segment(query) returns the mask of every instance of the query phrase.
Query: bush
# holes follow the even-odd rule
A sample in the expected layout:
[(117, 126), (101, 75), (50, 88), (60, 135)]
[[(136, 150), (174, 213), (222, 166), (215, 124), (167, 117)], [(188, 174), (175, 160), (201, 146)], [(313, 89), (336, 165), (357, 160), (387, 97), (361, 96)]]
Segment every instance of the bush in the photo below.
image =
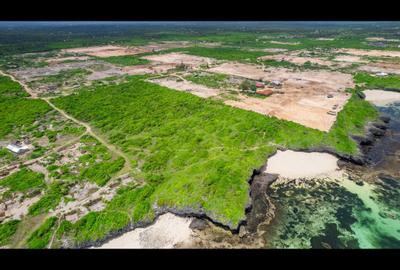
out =
[(15, 233), (17, 229), (20, 222), (20, 220), (13, 220), (0, 224), (0, 246), (3, 246), (8, 244), (11, 238)]
[(8, 176), (0, 181), (0, 186), (8, 187), (10, 192), (25, 192), (31, 189), (36, 188), (42, 188), (45, 184), (44, 179), (44, 175), (41, 173), (34, 172), (26, 168), (23, 168), (18, 171)]
[(251, 89), (252, 85), (250, 81), (249, 80), (245, 80), (243, 81), (242, 81), (239, 87), (241, 90), (246, 91)]

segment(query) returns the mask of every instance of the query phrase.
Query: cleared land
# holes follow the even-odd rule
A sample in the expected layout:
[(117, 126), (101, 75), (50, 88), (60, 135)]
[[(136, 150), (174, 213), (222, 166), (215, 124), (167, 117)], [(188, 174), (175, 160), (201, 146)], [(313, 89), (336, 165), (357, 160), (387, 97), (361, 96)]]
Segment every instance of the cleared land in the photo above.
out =
[(389, 74), (395, 74), (400, 75), (400, 63), (390, 63), (378, 62), (376, 63), (369, 63), (368, 65), (364, 65), (359, 67), (358, 70), (365, 71), (371, 73), (378, 73), (383, 72)]
[(343, 66), (344, 65), (333, 61), (326, 60), (315, 57), (308, 57), (300, 56), (285, 54), (278, 54), (276, 55), (270, 55), (259, 58), (261, 60), (271, 60), (282, 61), (286, 61), (299, 65), (303, 65), (308, 62), (312, 64), (315, 64), (325, 66), (334, 66), (339, 65)]
[(144, 56), (143, 58), (151, 61), (164, 63), (167, 64), (172, 64), (176, 65), (183, 64), (194, 68), (198, 67), (202, 65), (209, 65), (215, 63), (216, 60), (211, 58), (206, 57), (196, 56), (180, 53), (170, 53), (166, 54), (156, 55)]
[(109, 57), (118, 56), (133, 55), (152, 52), (173, 48), (184, 47), (188, 46), (188, 42), (182, 41), (181, 42), (177, 41), (178, 42), (165, 42), (161, 43), (144, 45), (144, 46), (127, 47), (111, 45), (76, 48), (62, 50), (62, 52), (68, 53), (83, 54), (98, 57)]
[(188, 92), (200, 97), (206, 98), (219, 95), (221, 92), (220, 90), (215, 88), (211, 88), (201, 85), (192, 83), (189, 81), (185, 80), (181, 80), (174, 78), (160, 78), (162, 79), (158, 79), (150, 80), (153, 82), (158, 84), (169, 88), (178, 90)]
[(272, 115), (282, 119), (293, 121), (304, 125), (324, 131), (329, 131), (336, 119), (337, 112), (341, 110), (348, 99), (350, 95), (344, 91), (355, 86), (354, 85), (351, 75), (337, 72), (323, 71), (308, 71), (294, 72), (287, 69), (276, 69), (270, 68), (264, 70), (257, 66), (253, 65), (237, 63), (225, 63), (216, 67), (209, 69), (208, 71), (244, 77), (255, 80), (261, 80), (270, 81), (277, 80), (282, 82), (282, 88), (274, 91), (279, 93), (265, 99), (259, 99), (243, 96), (237, 101), (226, 101), (227, 104), (244, 109), (254, 111), (266, 115)]
[(400, 57), (400, 51), (395, 51), (375, 50), (371, 50), (353, 49), (339, 49), (335, 51), (339, 53), (345, 53), (360, 56), (364, 56), (383, 57)]

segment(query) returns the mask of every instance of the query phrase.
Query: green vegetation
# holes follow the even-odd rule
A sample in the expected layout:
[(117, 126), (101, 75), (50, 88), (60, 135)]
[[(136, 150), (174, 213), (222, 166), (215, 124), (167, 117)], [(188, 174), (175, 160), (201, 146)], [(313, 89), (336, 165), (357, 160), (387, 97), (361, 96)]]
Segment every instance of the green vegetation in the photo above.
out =
[(25, 97), (29, 96), (22, 88), (19, 84), (13, 81), (8, 77), (4, 76), (0, 76), (0, 138), (2, 138), (9, 134), (16, 128), (20, 128), (24, 126), (29, 126), (35, 122), (40, 117), (46, 114), (51, 109), (44, 101), (28, 99)]
[(357, 73), (354, 77), (355, 82), (358, 84), (365, 84), (365, 88), (374, 88), (387, 89), (400, 91), (400, 76), (396, 75), (390, 75), (383, 77), (378, 77), (370, 75), (366, 73)]
[[(128, 209), (124, 215), (111, 209), (118, 200), (123, 205), (122, 196), (136, 198), (137, 189), (128, 190), (114, 198), (104, 211), (92, 214), (81, 223), (76, 233), (81, 231), (89, 234), (77, 237), (83, 241), (104, 236), (107, 230), (116, 230), (126, 225), (130, 216), (135, 216), (135, 222), (152, 215), (152, 206), (155, 202), (160, 206), (183, 208), (203, 209), (211, 217), (234, 228), (244, 216), (244, 208), (248, 200), (248, 178), (254, 168), (260, 167), (265, 161), (267, 156), (275, 152), (277, 146), (295, 149), (304, 149), (312, 147), (327, 146), (343, 154), (358, 154), (357, 144), (348, 136), (352, 133), (362, 133), (363, 124), (377, 116), (374, 107), (354, 95), (339, 115), (338, 121), (329, 133), (319, 131), (291, 122), (225, 106), (222, 102), (202, 99), (193, 95), (175, 91), (131, 77), (130, 82), (119, 85), (83, 89), (76, 94), (55, 99), (55, 104), (74, 116), (90, 123), (104, 133), (112, 143), (117, 145), (132, 158), (132, 162), (139, 168), (134, 173), (134, 177), (146, 180), (148, 191), (146, 199), (124, 204), (124, 209)], [(110, 225), (105, 227), (101, 226), (100, 221)]]
[(345, 150), (344, 152), (352, 153), (356, 153), (358, 150), (357, 145), (351, 140), (349, 140), (349, 135), (361, 135), (365, 134), (365, 127), (368, 122), (371, 121), (377, 120), (379, 114), (376, 108), (367, 101), (358, 97), (359, 96), (355, 94), (354, 90), (352, 96), (340, 113), (338, 114), (337, 119), (330, 132), (329, 143), (341, 145), (340, 146), (341, 149)]
[(211, 73), (207, 73), (203, 74), (194, 73), (184, 77), (185, 79), (190, 81), (194, 83), (204, 85), (211, 88), (228, 88), (231, 86), (228, 82), (229, 76), (224, 74)]
[(22, 97), (27, 97), (30, 95), (22, 89), (21, 85), (14, 81), (10, 78), (6, 76), (0, 76), (0, 96), (1, 98)]
[(61, 199), (67, 192), (67, 191), (66, 187), (59, 183), (55, 182), (50, 185), (46, 194), (38, 201), (29, 207), (28, 212), (30, 215), (35, 216), (40, 214), (45, 213), (52, 209), (53, 209), (60, 203)]
[(263, 63), (268, 67), (268, 66), (273, 67), (280, 67), (292, 69), (298, 68), (299, 66), (293, 63), (286, 61), (279, 61), (271, 59), (267, 59), (269, 60), (262, 60)]
[(0, 224), (0, 247), (8, 244), (11, 238), (15, 233), (17, 229), (20, 222), (20, 220), (13, 220), (3, 223)]
[(30, 235), (27, 241), (27, 247), (31, 249), (41, 249), (46, 248), (49, 243), (51, 239), (52, 233), (54, 232), (57, 219), (56, 217), (50, 217), (36, 230)]
[(253, 92), (257, 91), (256, 90), (256, 88), (255, 83), (249, 80), (246, 80), (242, 81), (239, 87), (242, 91), (247, 91), (251, 90)]
[(4, 148), (0, 148), (0, 166), (2, 166), (11, 162), (17, 160), (16, 156), (13, 154), (8, 150)]
[(26, 168), (23, 168), (18, 171), (8, 176), (0, 181), (0, 186), (7, 187), (9, 188), (8, 192), (25, 192), (31, 189), (38, 188), (42, 188), (45, 184), (44, 179), (44, 175), (40, 173), (34, 172)]
[(127, 66), (142, 65), (150, 63), (150, 61), (149, 60), (140, 58), (136, 56), (128, 55), (124, 55), (126, 56), (115, 56), (103, 58), (99, 58), (99, 60), (105, 61), (110, 63), (122, 66)]

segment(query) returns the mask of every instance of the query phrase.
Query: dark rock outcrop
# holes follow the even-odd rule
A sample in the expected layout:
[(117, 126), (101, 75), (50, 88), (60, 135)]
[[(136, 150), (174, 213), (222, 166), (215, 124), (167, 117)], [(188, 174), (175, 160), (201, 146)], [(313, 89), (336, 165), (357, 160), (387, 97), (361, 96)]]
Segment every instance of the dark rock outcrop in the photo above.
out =
[(259, 174), (254, 177), (251, 183), (250, 191), (250, 195), (252, 200), (252, 205), (247, 214), (247, 219), (246, 229), (251, 233), (256, 233), (258, 224), (265, 220), (266, 215), (268, 212), (269, 204), (268, 199), (266, 194), (269, 186), (278, 178), (278, 174), (269, 174), (264, 172)]
[(194, 218), (190, 225), (189, 224), (189, 228), (199, 230), (203, 230), (208, 227), (208, 224), (206, 220), (197, 218)]

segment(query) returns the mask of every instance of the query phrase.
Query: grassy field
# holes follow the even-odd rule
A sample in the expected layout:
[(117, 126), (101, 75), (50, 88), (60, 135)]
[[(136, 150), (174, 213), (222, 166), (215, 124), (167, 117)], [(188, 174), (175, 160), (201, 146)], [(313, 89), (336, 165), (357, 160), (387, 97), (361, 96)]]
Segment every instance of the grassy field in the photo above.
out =
[(44, 178), (44, 174), (34, 172), (26, 168), (22, 168), (22, 169), (6, 177), (0, 182), (0, 186), (6, 187), (9, 189), (6, 193), (11, 192), (9, 193), (16, 192), (26, 192), (32, 189), (37, 188), (41, 188), (45, 186)]
[(244, 209), (249, 199), (247, 181), (253, 169), (260, 167), (278, 146), (294, 149), (302, 149), (321, 146), (326, 146), (344, 154), (358, 154), (357, 144), (349, 137), (349, 133), (362, 134), (366, 122), (376, 118), (377, 113), (373, 106), (354, 95), (341, 113), (331, 132), (327, 133), (305, 127), (298, 124), (226, 106), (221, 101), (205, 100), (190, 94), (171, 90), (134, 77), (127, 83), (116, 86), (99, 87), (95, 89), (82, 89), (78, 94), (54, 99), (55, 104), (74, 116), (90, 123), (103, 132), (111, 142), (117, 145), (130, 156), (137, 169), (133, 173), (135, 178), (142, 179), (147, 183), (145, 187), (126, 189), (120, 192), (103, 211), (91, 214), (71, 227), (69, 233), (79, 241), (98, 239), (105, 236), (108, 231), (120, 229), (128, 224), (131, 217), (135, 223), (155, 217), (152, 204), (181, 209), (189, 207), (195, 210), (203, 209), (210, 217), (234, 228), (244, 216)]
[(378, 77), (370, 75), (366, 73), (357, 73), (354, 77), (355, 82), (358, 84), (363, 84), (363, 87), (371, 89), (373, 88), (378, 89), (387, 89), (400, 91), (400, 76), (396, 75), (391, 75), (383, 77)]

